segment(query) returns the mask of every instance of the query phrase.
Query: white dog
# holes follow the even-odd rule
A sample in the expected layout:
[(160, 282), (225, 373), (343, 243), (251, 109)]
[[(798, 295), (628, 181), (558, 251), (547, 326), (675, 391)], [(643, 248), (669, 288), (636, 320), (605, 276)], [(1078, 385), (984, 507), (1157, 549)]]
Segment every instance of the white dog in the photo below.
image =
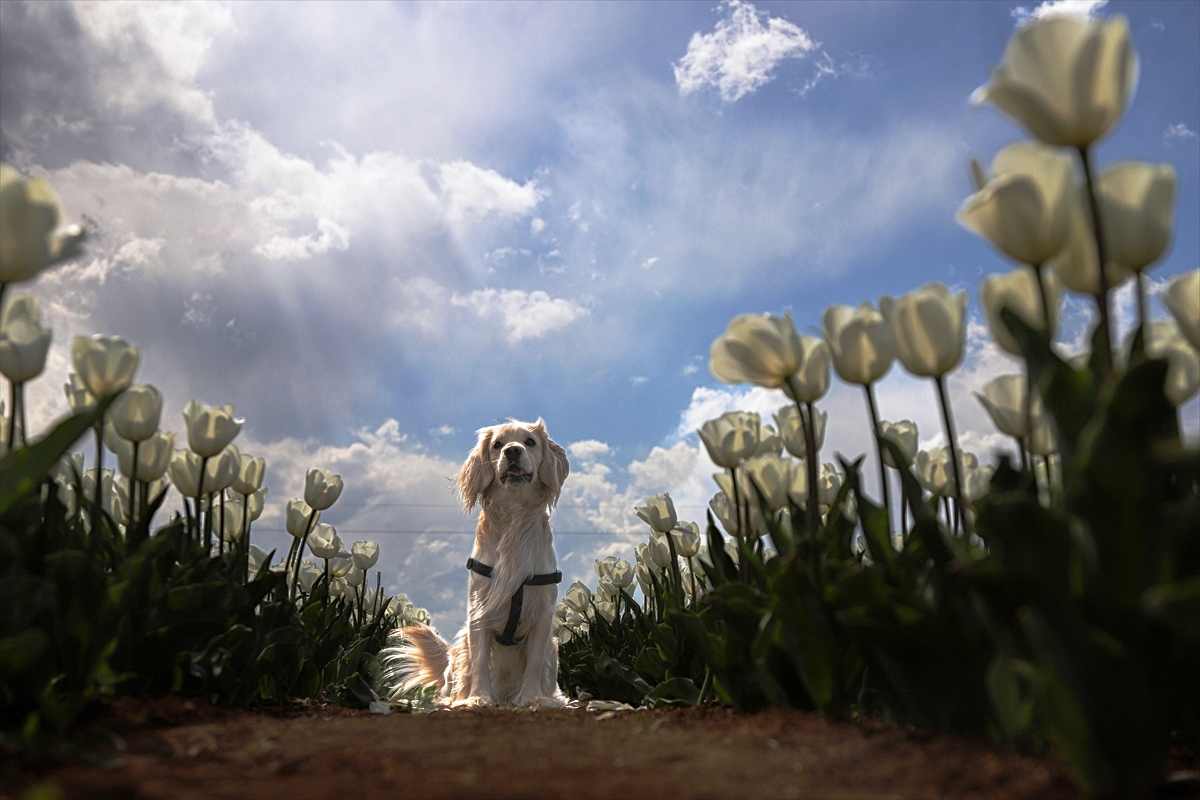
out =
[(472, 557), (468, 560), (468, 620), (452, 646), (427, 625), (410, 625), (392, 633), (401, 643), (385, 651), (384, 681), (401, 692), (424, 686), (435, 685), (441, 698), (455, 706), (497, 704), (562, 707), (566, 700), (557, 685), (557, 643), (552, 634), (552, 620), (561, 574), (557, 569), (549, 517), (569, 470), (565, 450), (548, 437), (542, 419), (533, 424), (514, 421), (479, 430), (477, 444), (458, 473), (457, 486), (467, 513), (481, 505)]

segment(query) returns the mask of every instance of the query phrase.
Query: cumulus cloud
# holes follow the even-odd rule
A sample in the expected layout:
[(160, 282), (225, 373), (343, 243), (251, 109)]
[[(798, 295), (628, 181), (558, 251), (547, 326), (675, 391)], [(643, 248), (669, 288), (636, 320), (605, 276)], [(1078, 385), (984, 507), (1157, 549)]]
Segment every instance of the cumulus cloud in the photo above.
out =
[(1102, 8), (1107, 5), (1108, 0), (1046, 0), (1034, 8), (1024, 6), (1017, 6), (1010, 11), (1011, 15), (1020, 25), (1032, 20), (1055, 16), (1075, 16), (1088, 19), (1098, 16)]
[(751, 3), (740, 0), (727, 0), (722, 6), (723, 15), (712, 32), (707, 34), (694, 33), (689, 42), (687, 52), (674, 67), (674, 75), (680, 94), (686, 95), (707, 88), (717, 88), (723, 102), (732, 103), (753, 92), (772, 79), (775, 67), (785, 59), (801, 58), (817, 46), (805, 30), (787, 20), (761, 12)]
[(1163, 144), (1170, 144), (1175, 141), (1184, 141), (1197, 138), (1197, 131), (1190, 129), (1185, 123), (1182, 122), (1168, 125), (1163, 134)]
[(452, 305), (473, 309), (480, 317), (487, 318), (499, 317), (505, 330), (507, 341), (513, 344), (526, 339), (539, 338), (569, 325), (576, 320), (591, 313), (588, 309), (576, 302), (561, 298), (552, 298), (546, 292), (539, 290), (532, 291), (484, 289), (472, 292), (466, 296), (454, 295), (451, 299)]

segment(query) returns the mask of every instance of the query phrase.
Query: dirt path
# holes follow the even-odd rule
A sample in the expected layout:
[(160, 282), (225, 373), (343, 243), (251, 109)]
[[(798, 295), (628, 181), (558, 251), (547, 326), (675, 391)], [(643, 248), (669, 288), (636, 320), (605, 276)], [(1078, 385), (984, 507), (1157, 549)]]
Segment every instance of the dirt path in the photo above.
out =
[(0, 785), (10, 796), (20, 796), (33, 784), (67, 798), (421, 798), (756, 798), (1079, 798), (1061, 765), (1050, 759), (1024, 757), (983, 743), (865, 723), (831, 724), (814, 714), (776, 709), (753, 716), (718, 707), (599, 714), (580, 710), (546, 711), (492, 709), (382, 715), (306, 705), (249, 713), (166, 697), (153, 702), (129, 700), (109, 705), (89, 726), (119, 733), (126, 747), (115, 764), (106, 767), (67, 763), (16, 766), (10, 757)]

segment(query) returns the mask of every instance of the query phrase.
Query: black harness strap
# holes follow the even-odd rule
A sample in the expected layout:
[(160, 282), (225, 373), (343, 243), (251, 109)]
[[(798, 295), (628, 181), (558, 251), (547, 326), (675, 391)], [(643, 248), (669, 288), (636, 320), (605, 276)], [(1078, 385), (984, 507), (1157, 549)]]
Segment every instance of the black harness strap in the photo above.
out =
[[(503, 645), (513, 645), (518, 644), (520, 640), (514, 637), (520, 619), (523, 603), (523, 590), (525, 585), (537, 586), (562, 583), (562, 571), (551, 573), (531, 576), (518, 586), (510, 601), (510, 609), (508, 619), (504, 631), (496, 636), (496, 641)], [(494, 571), (493, 567), (482, 563), (472, 558), (468, 558), (466, 568), (485, 577), (491, 577)]]

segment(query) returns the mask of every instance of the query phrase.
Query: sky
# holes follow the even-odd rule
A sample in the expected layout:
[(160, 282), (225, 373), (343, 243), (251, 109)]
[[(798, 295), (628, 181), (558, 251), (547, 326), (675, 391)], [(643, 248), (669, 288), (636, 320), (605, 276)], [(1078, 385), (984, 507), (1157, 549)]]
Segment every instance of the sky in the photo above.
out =
[[(779, 392), (720, 384), (707, 370), (710, 344), (738, 313), (791, 311), (803, 333), (814, 333), (825, 306), (878, 300), (938, 280), (972, 297), (967, 357), (948, 382), (962, 443), (986, 464), (1004, 444), (971, 392), (1019, 365), (991, 344), (977, 303), (980, 279), (1013, 268), (984, 241), (955, 223), (954, 213), (971, 191), (967, 164), (1026, 136), (995, 108), (970, 104), (1018, 24), (1045, 12), (1127, 17), (1141, 63), (1136, 95), (1118, 129), (1096, 149), (1099, 165), (1132, 158), (1173, 164), (1179, 178), (1172, 250), (1150, 273), (1152, 288), (1200, 263), (1200, 4), (1190, 2), (944, 3), (891, 2), (467, 3), (5, 3), (0, 4), (0, 155), (25, 173), (45, 176), (90, 236), (85, 256), (30, 282), (55, 337), (45, 375), (26, 388), (32, 428), (40, 429), (68, 411), (63, 392), (73, 335), (117, 334), (142, 348), (138, 381), (153, 383), (166, 395), (163, 427), (180, 431), (187, 400), (233, 405), (246, 423), (235, 445), (267, 460), (268, 505), (252, 536), (264, 548), (287, 548), (282, 507), (302, 493), (305, 470), (321, 466), (343, 475), (346, 491), (324, 515), (345, 541), (380, 541), (384, 586), (430, 609), (439, 628), (454, 630), (462, 620), (473, 525), (452, 493), (451, 480), (482, 428), (507, 418), (545, 420), (551, 437), (568, 449), (572, 469), (553, 519), (564, 578), (593, 581), (593, 559), (612, 554), (630, 559), (647, 532), (631, 510), (653, 493), (669, 490), (683, 519), (703, 520), (714, 471), (694, 433), (703, 421), (737, 407), (769, 415), (787, 402)], [(911, 378), (897, 365), (877, 388), (882, 417), (917, 421), (922, 447), (944, 443), (931, 382)], [(820, 406), (831, 414), (823, 460), (866, 453), (870, 443), (862, 392), (836, 382)], [(1079, 348), (1092, 315), (1086, 299), (1068, 298), (1058, 339), (1065, 351)], [(1195, 437), (1200, 410), (1195, 399), (1183, 409), (1184, 425)], [(1116, 302), (1122, 332), (1132, 321), (1127, 290)]]

